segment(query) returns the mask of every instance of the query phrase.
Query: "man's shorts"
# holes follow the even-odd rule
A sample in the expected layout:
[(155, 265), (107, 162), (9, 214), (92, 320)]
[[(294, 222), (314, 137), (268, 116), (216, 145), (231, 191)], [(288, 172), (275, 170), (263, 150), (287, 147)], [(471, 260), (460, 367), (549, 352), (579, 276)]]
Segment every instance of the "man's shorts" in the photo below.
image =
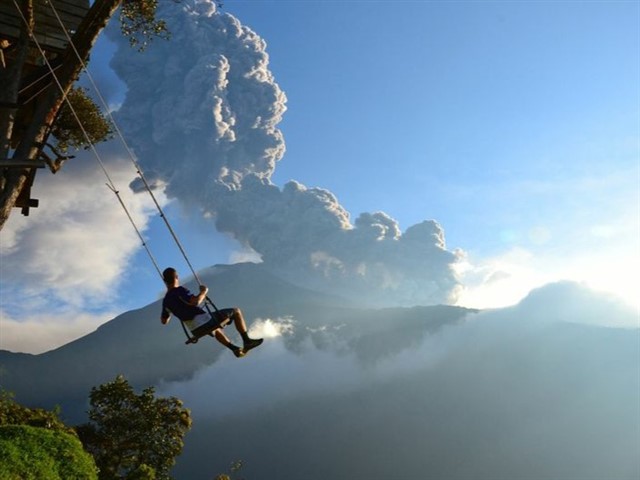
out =
[(209, 334), (218, 328), (224, 327), (230, 323), (229, 318), (234, 314), (235, 308), (226, 308), (224, 309), (218, 310), (212, 313), (211, 318), (207, 323), (203, 324), (192, 330), (192, 334), (196, 337), (200, 337)]

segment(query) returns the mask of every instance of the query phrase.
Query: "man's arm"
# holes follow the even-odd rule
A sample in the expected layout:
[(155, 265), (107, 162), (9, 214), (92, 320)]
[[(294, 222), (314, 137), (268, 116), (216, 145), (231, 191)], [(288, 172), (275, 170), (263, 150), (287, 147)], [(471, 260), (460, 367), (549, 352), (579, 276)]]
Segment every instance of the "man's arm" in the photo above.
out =
[(194, 295), (189, 299), (188, 303), (192, 305), (196, 306), (203, 302), (206, 297), (208, 292), (208, 288), (204, 285), (200, 285), (200, 291), (198, 295)]
[(160, 319), (162, 324), (165, 325), (169, 323), (171, 316), (171, 312), (165, 302), (166, 302), (166, 297), (164, 301), (163, 299), (162, 309)]

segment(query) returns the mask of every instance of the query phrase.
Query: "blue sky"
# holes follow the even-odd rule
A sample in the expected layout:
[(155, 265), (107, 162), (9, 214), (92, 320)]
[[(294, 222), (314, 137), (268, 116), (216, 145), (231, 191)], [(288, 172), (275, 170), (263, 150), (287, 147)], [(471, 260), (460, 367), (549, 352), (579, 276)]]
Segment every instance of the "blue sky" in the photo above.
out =
[(288, 150), (272, 178), (278, 185), (292, 179), (331, 190), (354, 217), (362, 211), (383, 210), (405, 227), (430, 217), (443, 225), (449, 248), (461, 248), (477, 258), (497, 256), (517, 247), (561, 258), (579, 249), (584, 252), (621, 248), (610, 238), (603, 239), (592, 232), (619, 231), (626, 222), (638, 247), (639, 23), (638, 3), (631, 2), (397, 2), (392, 5), (385, 2), (230, 2), (223, 8), (260, 34), (267, 41), (271, 69), (288, 98), (288, 110), (281, 124)]
[(429, 216), (443, 223), (450, 245), (473, 249), (484, 255), (503, 249), (497, 230), (517, 230), (564, 208), (573, 208), (571, 199), (558, 195), (554, 198), (513, 198), (512, 185), (524, 182), (552, 184), (637, 166), (638, 92), (638, 29), (637, 6), (630, 3), (516, 2), (400, 2), (391, 8), (385, 2), (330, 2), (326, 4), (298, 2), (236, 2), (225, 7), (253, 27), (267, 39), (273, 70), (289, 99), (289, 109), (282, 124), (288, 152), (275, 174), (275, 180), (300, 179), (304, 183), (321, 185), (334, 192), (351, 213), (377, 208), (389, 213), (406, 226)]
[[(640, 264), (640, 4), (636, 2), (494, 2), (246, 1), (230, 0), (222, 7), (265, 40), (272, 74), (287, 97), (287, 110), (280, 125), (288, 149), (270, 179), (279, 187), (290, 180), (331, 191), (354, 220), (361, 212), (385, 211), (404, 229), (426, 219), (435, 219), (444, 229), (448, 249), (464, 251), (461, 273), (467, 291), (460, 302), (469, 306), (490, 307), (515, 303), (533, 287), (563, 278), (581, 281), (632, 300), (638, 289)], [(67, 330), (80, 331), (125, 310), (142, 306), (157, 298), (162, 289), (144, 252), (139, 249), (128, 261), (118, 260), (114, 269), (89, 295), (91, 302), (68, 300), (59, 310), (88, 320)], [(170, 203), (166, 209), (196, 268), (242, 259), (237, 243), (184, 215), (180, 207)], [(123, 100), (123, 87), (108, 70), (109, 43), (101, 38), (90, 65), (107, 97), (115, 104)], [(151, 213), (145, 233), (161, 264), (179, 264), (179, 255), (159, 219)], [(5, 322), (43, 328), (37, 305), (17, 308), (6, 296), (2, 299)], [(5, 281), (39, 295), (48, 290), (36, 277), (3, 275)], [(14, 215), (2, 241), (6, 244), (40, 213), (37, 209), (27, 219)], [(50, 176), (42, 184), (43, 192), (59, 178)], [(19, 341), (3, 344), (0, 348), (19, 349)], [(65, 327), (59, 316), (51, 329)], [(119, 228), (130, 228), (124, 215)]]

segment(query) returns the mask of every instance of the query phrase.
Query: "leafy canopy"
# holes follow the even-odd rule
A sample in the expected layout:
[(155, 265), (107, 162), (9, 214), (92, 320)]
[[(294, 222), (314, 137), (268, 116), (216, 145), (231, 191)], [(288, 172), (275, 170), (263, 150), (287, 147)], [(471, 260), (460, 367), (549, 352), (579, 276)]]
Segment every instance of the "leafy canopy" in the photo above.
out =
[(129, 39), (130, 45), (142, 51), (154, 37), (168, 39), (170, 35), (164, 20), (156, 18), (156, 12), (158, 4), (158, 0), (124, 0), (120, 10), (120, 25), (122, 34)]
[(75, 431), (67, 426), (59, 419), (58, 411), (50, 411), (37, 408), (33, 409), (21, 405), (16, 402), (12, 394), (4, 391), (0, 391), (0, 426), (15, 425), (25, 425), (70, 433)]
[(67, 426), (59, 419), (58, 412), (41, 409), (32, 409), (18, 404), (9, 393), (0, 390), (0, 479), (53, 480), (80, 479), (93, 480), (98, 478), (96, 466), (90, 455), (84, 451), (75, 431)]
[(156, 399), (153, 387), (145, 388), (141, 394), (136, 394), (131, 386), (121, 374), (113, 381), (92, 389), (90, 396), (89, 422), (76, 428), (85, 447), (93, 456), (100, 470), (100, 480), (117, 478), (138, 479), (170, 479), (169, 472), (184, 445), (183, 438), (191, 426), (191, 419), (189, 410), (183, 407), (181, 401), (174, 397)]
[[(87, 94), (86, 90), (80, 87), (74, 87), (69, 91), (67, 98), (72, 107), (67, 102), (63, 103), (51, 132), (57, 141), (57, 147), (65, 153), (70, 147), (78, 149), (112, 138), (113, 130), (111, 123), (107, 120), (96, 103)], [(78, 126), (78, 119), (82, 125), (84, 131)]]
[(25, 425), (6, 425), (0, 427), (0, 479), (46, 480), (64, 480), (73, 479), (94, 480), (98, 478), (96, 466), (90, 455), (82, 449), (82, 445), (76, 436), (59, 430), (53, 430)]

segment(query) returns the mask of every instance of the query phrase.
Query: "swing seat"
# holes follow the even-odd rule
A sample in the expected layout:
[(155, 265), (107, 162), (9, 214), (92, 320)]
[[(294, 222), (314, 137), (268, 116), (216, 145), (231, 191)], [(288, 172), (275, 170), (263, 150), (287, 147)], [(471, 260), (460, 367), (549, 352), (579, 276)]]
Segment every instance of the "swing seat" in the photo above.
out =
[(198, 340), (204, 336), (208, 335), (212, 337), (214, 337), (213, 333), (211, 331), (210, 333), (206, 333), (202, 335), (195, 337), (197, 336), (192, 336), (186, 341), (185, 342), (186, 345), (195, 344), (199, 341)]
[(213, 316), (210, 321), (205, 324), (198, 327), (189, 335), (186, 327), (182, 324), (186, 334), (187, 334), (188, 338), (185, 342), (186, 345), (194, 344), (198, 342), (199, 339), (205, 336), (209, 336), (214, 337), (213, 332), (219, 328), (223, 328), (230, 324), (232, 320), (230, 317), (224, 319), (220, 322), (214, 322)]

